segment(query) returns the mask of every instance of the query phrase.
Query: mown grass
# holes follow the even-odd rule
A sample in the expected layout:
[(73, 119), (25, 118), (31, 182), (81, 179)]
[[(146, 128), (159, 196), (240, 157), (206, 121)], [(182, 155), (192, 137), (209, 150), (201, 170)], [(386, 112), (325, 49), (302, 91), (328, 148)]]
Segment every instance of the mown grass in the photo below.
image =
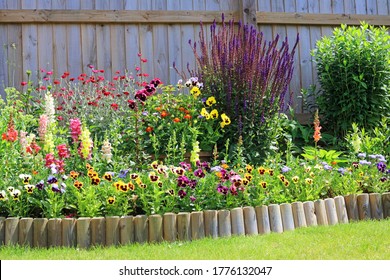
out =
[(326, 227), (322, 226), (298, 229), (280, 234), (272, 233), (268, 235), (246, 236), (236, 236), (228, 238), (220, 238), (216, 239), (206, 238), (198, 241), (152, 244), (134, 244), (125, 246), (104, 248), (96, 247), (86, 250), (74, 248), (61, 248), (39, 249), (33, 248), (4, 246), (0, 248), (0, 259), (5, 260), (258, 260), (262, 259), (273, 260), (390, 260), (390, 219), (379, 221), (363, 221)]

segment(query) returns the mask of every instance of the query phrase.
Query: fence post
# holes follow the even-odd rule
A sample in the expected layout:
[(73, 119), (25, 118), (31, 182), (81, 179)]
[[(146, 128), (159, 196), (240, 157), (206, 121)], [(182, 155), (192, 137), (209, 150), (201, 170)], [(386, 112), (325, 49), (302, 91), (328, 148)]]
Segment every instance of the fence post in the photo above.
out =
[(327, 216), (328, 224), (330, 225), (334, 225), (338, 223), (338, 219), (336, 209), (335, 202), (333, 198), (326, 198), (325, 200), (324, 198), (326, 212)]
[(247, 24), (252, 25), (256, 28), (257, 28), (256, 7), (256, 1), (254, 0), (239, 0), (240, 12), (240, 19), (243, 24)]
[(324, 200), (320, 199), (319, 199), (315, 201), (314, 202), (315, 212), (317, 219), (317, 224), (320, 225), (328, 225), (327, 213), (326, 210)]
[(106, 229), (105, 227), (106, 235), (105, 243), (107, 246), (111, 246), (113, 245), (115, 246), (119, 244), (119, 237), (120, 239), (119, 233), (120, 235), (119, 228), (119, 223), (120, 217), (118, 216), (109, 216), (105, 218), (106, 222)]
[(135, 240), (135, 242), (142, 243), (144, 243), (148, 241), (149, 234), (148, 225), (148, 217), (145, 215), (137, 215), (134, 219)]
[(91, 227), (90, 229), (91, 218), (87, 217), (81, 217), (77, 219), (77, 228), (76, 226), (77, 232), (77, 244), (79, 248), (89, 248), (91, 244)]
[(291, 204), (287, 203), (282, 203), (280, 206), (281, 215), (282, 219), (283, 231), (295, 230), (294, 224), (294, 220), (293, 217), (292, 208)]

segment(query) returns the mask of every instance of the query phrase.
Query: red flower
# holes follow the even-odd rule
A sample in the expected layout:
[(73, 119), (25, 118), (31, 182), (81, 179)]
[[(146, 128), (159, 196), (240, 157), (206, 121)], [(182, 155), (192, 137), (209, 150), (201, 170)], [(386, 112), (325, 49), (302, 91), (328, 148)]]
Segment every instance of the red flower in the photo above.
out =
[(56, 85), (59, 85), (60, 83), (60, 81), (59, 80), (55, 80), (52, 82)]
[(22, 87), (23, 86), (27, 85), (27, 82), (21, 82)]
[(119, 107), (118, 104), (114, 103), (112, 103), (111, 106), (112, 109), (116, 111), (116, 109), (117, 111)]
[(193, 117), (191, 115), (187, 114), (183, 117), (186, 119), (189, 120)]
[(173, 119), (173, 122), (177, 123), (180, 122), (180, 119), (176, 117), (176, 118)]
[(67, 147), (66, 148), (66, 144), (61, 144), (57, 146), (58, 156), (59, 154), (60, 159), (67, 158), (68, 158), (70, 157), (70, 153)]
[(153, 131), (153, 127), (149, 126), (146, 128), (146, 132), (149, 133), (151, 133)]
[(164, 118), (168, 116), (168, 114), (165, 110), (160, 113), (162, 114), (160, 114), (162, 118)]

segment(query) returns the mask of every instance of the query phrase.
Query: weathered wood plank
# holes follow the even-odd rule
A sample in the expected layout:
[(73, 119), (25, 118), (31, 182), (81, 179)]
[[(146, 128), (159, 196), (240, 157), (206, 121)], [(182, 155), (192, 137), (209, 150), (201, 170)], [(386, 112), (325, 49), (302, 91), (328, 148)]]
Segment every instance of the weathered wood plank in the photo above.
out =
[(190, 213), (186, 212), (181, 212), (177, 214), (177, 222), (178, 240), (183, 241), (187, 241), (191, 240), (191, 228)]
[(282, 203), (280, 206), (280, 210), (282, 219), (283, 231), (295, 230), (292, 208), (291, 204), (287, 203)]
[(232, 235), (245, 235), (244, 218), (243, 213), (243, 209), (240, 207), (236, 207), (238, 208), (234, 208), (230, 211), (231, 213), (231, 217), (232, 231)]
[(49, 219), (47, 224), (48, 238), (48, 247), (58, 247), (62, 246), (62, 219), (60, 218), (52, 218), (50, 219)]
[(149, 218), (149, 239), (148, 241), (152, 243), (157, 242), (162, 242), (163, 240), (163, 220), (161, 215), (160, 215), (154, 214), (156, 215), (150, 215)]
[(46, 248), (48, 243), (48, 236), (47, 227), (48, 219), (46, 218), (35, 218), (33, 222), (33, 243), (34, 247), (42, 248)]
[(317, 226), (317, 218), (315, 213), (315, 209), (314, 202), (312, 201), (307, 201), (303, 203), (303, 204), (305, 216), (307, 226)]
[(76, 233), (77, 231), (77, 246), (80, 248), (84, 248), (82, 249), (89, 248), (91, 245), (91, 218), (87, 217), (81, 217), (77, 219)]
[(243, 207), (244, 221), (245, 234), (248, 235), (257, 235), (258, 233), (257, 219), (256, 216), (255, 208), (250, 206), (245, 206), (247, 207)]
[(76, 246), (77, 237), (76, 224), (76, 219), (74, 218), (66, 218), (62, 219), (62, 246), (67, 247), (72, 247)]
[(255, 208), (257, 221), (258, 227), (258, 233), (261, 234), (269, 234), (271, 231), (270, 226), (270, 222), (268, 210), (268, 206), (264, 205), (260, 206), (256, 206)]
[(295, 228), (303, 227), (307, 227), (304, 209), (303, 203), (301, 202), (292, 202), (291, 205), (293, 214), (294, 224)]
[(216, 210), (205, 210), (204, 213), (204, 223), (205, 233), (205, 237), (209, 237), (216, 238), (218, 237), (218, 211)]
[(172, 213), (165, 213), (163, 216), (163, 236), (165, 241), (173, 242), (176, 241), (177, 235), (177, 229), (176, 214)]
[(314, 202), (315, 212), (317, 219), (317, 224), (320, 225), (328, 225), (327, 213), (326, 210), (324, 200), (320, 199), (319, 199), (315, 201)]
[(218, 228), (219, 236), (222, 237), (226, 237), (231, 236), (232, 232), (231, 225), (231, 218), (230, 211), (228, 210), (219, 210), (218, 213)]
[(120, 217), (118, 216), (110, 216), (105, 218), (106, 222), (105, 233), (105, 245), (110, 246), (115, 246), (119, 244), (120, 240), (120, 230), (119, 225)]
[(359, 220), (358, 210), (357, 205), (357, 194), (350, 194), (344, 196), (347, 212), (349, 221), (355, 221)]
[(205, 237), (204, 225), (204, 221), (203, 212), (199, 211), (195, 211), (197, 212), (192, 212), (190, 216), (191, 226), (191, 239), (194, 240), (201, 239)]
[(382, 195), (379, 193), (370, 193), (369, 196), (370, 209), (372, 218), (375, 219), (379, 220), (383, 219), (383, 212), (382, 199)]
[(17, 217), (10, 217), (5, 220), (5, 245), (15, 245), (19, 244), (19, 222), (21, 220)]
[(145, 215), (137, 215), (134, 219), (134, 224), (135, 242), (142, 243), (144, 243), (148, 241), (149, 232), (148, 225), (148, 217)]
[(127, 244), (135, 242), (134, 241), (134, 222), (133, 224), (134, 217), (132, 216), (122, 216), (120, 219), (119, 224), (120, 240), (120, 244), (123, 245)]
[(345, 201), (343, 196), (336, 196), (334, 199), (335, 205), (338, 221), (340, 223), (348, 223), (348, 216), (346, 208)]
[(276, 204), (272, 204), (268, 206), (270, 223), (270, 228), (272, 232), (281, 233), (283, 232), (283, 227), (281, 213), (280, 206)]

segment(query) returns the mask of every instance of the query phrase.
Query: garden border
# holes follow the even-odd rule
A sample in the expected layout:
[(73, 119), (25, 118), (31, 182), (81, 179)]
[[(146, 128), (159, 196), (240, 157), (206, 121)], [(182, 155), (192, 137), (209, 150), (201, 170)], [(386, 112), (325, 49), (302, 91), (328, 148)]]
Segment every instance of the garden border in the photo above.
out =
[(131, 243), (152, 243), (166, 241), (170, 242), (179, 241), (190, 241), (210, 237), (215, 238), (236, 235), (249, 235), (268, 234), (272, 232), (279, 233), (301, 227), (324, 225), (324, 226), (361, 220), (374, 219), (378, 220), (390, 217), (390, 191), (382, 194), (376, 193), (353, 194), (311, 201), (265, 205), (253, 207), (249, 206), (234, 208), (230, 210), (209, 210), (192, 212), (168, 213), (161, 215), (149, 215), (100, 217), (60, 218), (36, 218), (0, 217), (0, 246), (19, 245), (39, 248), (62, 247), (68, 247), (89, 248), (93, 246), (112, 246), (125, 245)]

